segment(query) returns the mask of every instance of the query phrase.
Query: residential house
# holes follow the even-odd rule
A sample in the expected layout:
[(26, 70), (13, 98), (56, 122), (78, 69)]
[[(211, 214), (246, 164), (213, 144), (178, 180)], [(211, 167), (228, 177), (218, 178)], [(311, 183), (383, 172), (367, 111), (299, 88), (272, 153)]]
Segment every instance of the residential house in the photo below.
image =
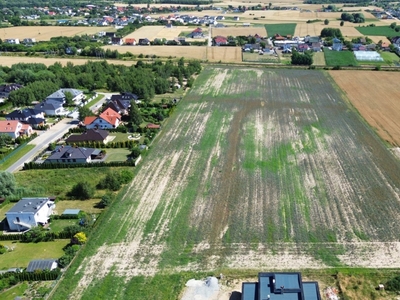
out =
[(120, 94), (112, 95), (110, 100), (112, 101), (119, 100), (129, 100), (127, 101), (136, 100), (134, 101), (138, 100), (138, 96), (136, 94), (128, 92), (123, 92)]
[(111, 38), (111, 43), (114, 45), (122, 45), (123, 43), (123, 39), (118, 37), (113, 37), (115, 38)]
[(241, 19), (237, 16), (234, 16), (233, 19), (234, 21), (238, 21)]
[(121, 119), (121, 115), (112, 109), (108, 108), (97, 117), (86, 117), (84, 121), (84, 125), (85, 125), (87, 129), (111, 129), (116, 128), (119, 126)]
[(390, 51), (390, 43), (388, 42), (382, 42), (381, 47), (382, 50), (385, 51)]
[(65, 111), (61, 103), (48, 103), (45, 101), (35, 105), (35, 107), (34, 108), (42, 112), (47, 116), (54, 116), (63, 115)]
[(32, 134), (32, 128), (30, 125), (21, 123), (20, 121), (14, 120), (0, 120), (0, 133), (8, 134), (9, 135), (14, 139), (20, 137), (18, 136), (26, 135), (28, 136)]
[(25, 231), (31, 228), (40, 224), (45, 225), (48, 221), (51, 214), (52, 214), (56, 204), (47, 197), (39, 197), (37, 198), (23, 198), (14, 205), (10, 210), (5, 213), (6, 217), (9, 228), (12, 231)]
[(318, 36), (311, 36), (307, 35), (304, 39), (304, 42), (308, 43), (310, 45), (313, 43), (320, 42), (320, 37)]
[(20, 43), (19, 39), (12, 38), (10, 39), (5, 39), (4, 42), (10, 44), (20, 44)]
[(59, 104), (59, 103), (63, 104), (66, 102), (65, 95), (67, 92), (71, 93), (73, 97), (72, 101), (76, 104), (79, 104), (85, 97), (82, 91), (76, 89), (68, 88), (62, 88), (47, 97), (45, 101), (48, 103)]
[(227, 45), (228, 43), (228, 39), (226, 37), (220, 36), (216, 36), (215, 38), (214, 36), (213, 42), (214, 40), (214, 45), (217, 46)]
[(10, 84), (8, 84), (0, 85), (0, 97), (7, 98), (9, 96), (10, 92), (15, 91), (23, 87), (22, 85), (14, 83)]
[(146, 38), (142, 38), (141, 40), (140, 38), (138, 44), (141, 45), (146, 46), (150, 45), (150, 40)]
[(37, 118), (45, 120), (44, 119), (44, 113), (41, 111), (36, 109), (26, 108), (25, 109), (19, 110), (15, 110), (5, 116), (7, 120), (11, 120), (26, 121), (31, 118)]
[(189, 34), (186, 36), (189, 38), (204, 38), (204, 36), (202, 28), (198, 27)]
[(55, 259), (43, 259), (39, 260), (33, 260), (29, 262), (26, 272), (39, 272), (45, 270), (51, 271), (57, 268), (58, 266), (57, 260)]
[(300, 52), (308, 51), (310, 49), (308, 44), (304, 44), (306, 43), (302, 44), (298, 44), (297, 50)]
[(258, 273), (258, 282), (242, 282), (242, 295), (241, 299), (246, 300), (250, 299), (255, 300), (265, 300), (269, 299), (274, 300), (297, 299), (306, 300), (322, 300), (321, 296), (320, 296), (318, 283), (314, 281), (306, 282), (308, 281), (302, 281), (301, 274), (293, 272), (284, 272), (280, 273)]
[(395, 37), (391, 38), (391, 40), (392, 44), (396, 45), (400, 45), (400, 36)]
[(130, 105), (131, 107), (130, 101), (132, 100), (125, 100), (115, 99), (117, 100), (113, 100), (109, 101), (106, 107), (106, 108), (110, 108), (121, 115), (123, 115), (128, 114), (129, 110)]
[(32, 44), (36, 43), (36, 42), (35, 38), (24, 38), (23, 40), (23, 44)]
[(116, 37), (116, 33), (114, 32), (106, 32), (105, 31), (104, 36), (111, 38), (112, 38)]
[(89, 142), (98, 142), (106, 144), (108, 141), (109, 132), (105, 130), (97, 129), (90, 129), (80, 134), (75, 135), (75, 134), (71, 135), (67, 138), (65, 142), (70, 145), (74, 143)]
[(218, 16), (217, 15), (216, 20), (219, 21), (225, 20), (225, 17), (223, 16)]
[(311, 48), (314, 52), (318, 52), (321, 51), (321, 43), (319, 42), (315, 42), (311, 44)]
[(275, 34), (273, 38), (275, 41), (283, 41), (287, 39), (279, 34)]
[(128, 45), (136, 45), (137, 41), (136, 43), (136, 39), (132, 38), (126, 38), (125, 40), (125, 44)]
[(79, 147), (65, 146), (58, 146), (52, 153), (45, 161), (45, 163), (68, 163), (72, 164), (77, 163), (90, 163), (94, 159), (101, 157), (101, 150), (99, 149)]
[(342, 44), (339, 40), (339, 42), (333, 42), (332, 49), (332, 50), (337, 51), (342, 51), (343, 49), (343, 42)]

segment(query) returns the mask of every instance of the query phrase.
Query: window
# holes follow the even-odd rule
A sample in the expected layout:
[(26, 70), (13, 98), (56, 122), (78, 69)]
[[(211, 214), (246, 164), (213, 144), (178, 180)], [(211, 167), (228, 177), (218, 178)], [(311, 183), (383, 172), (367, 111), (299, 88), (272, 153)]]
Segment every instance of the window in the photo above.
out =
[(76, 162), (76, 159), (73, 159), (73, 162)]

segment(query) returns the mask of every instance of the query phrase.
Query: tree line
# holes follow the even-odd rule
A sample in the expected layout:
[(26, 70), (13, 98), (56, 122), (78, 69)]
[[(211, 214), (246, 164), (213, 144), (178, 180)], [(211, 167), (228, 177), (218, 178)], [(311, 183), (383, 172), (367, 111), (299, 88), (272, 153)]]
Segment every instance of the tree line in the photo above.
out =
[(156, 94), (162, 94), (173, 90), (176, 82), (182, 83), (185, 78), (189, 82), (193, 82), (192, 76), (201, 71), (201, 65), (199, 61), (186, 61), (182, 58), (177, 63), (170, 60), (165, 63), (159, 60), (149, 63), (139, 60), (136, 64), (131, 66), (113, 65), (104, 60), (99, 62), (88, 62), (83, 65), (74, 65), (69, 62), (64, 67), (58, 62), (48, 67), (43, 64), (26, 64), (22, 63), (16, 64), (11, 67), (4, 66), (0, 68), (0, 81), (5, 82), (15, 82), (26, 86), (10, 93), (9, 98), (14, 106), (30, 105), (34, 101), (41, 101), (60, 88), (73, 88), (91, 91), (98, 89), (105, 89), (115, 92), (131, 92), (137, 94), (140, 99), (149, 100)]

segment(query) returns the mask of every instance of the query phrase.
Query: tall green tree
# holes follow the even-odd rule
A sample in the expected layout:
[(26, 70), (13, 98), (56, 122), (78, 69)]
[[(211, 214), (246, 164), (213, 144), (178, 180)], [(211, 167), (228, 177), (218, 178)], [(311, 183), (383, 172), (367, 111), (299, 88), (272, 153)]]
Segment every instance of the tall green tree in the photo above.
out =
[(94, 114), (89, 108), (85, 106), (82, 106), (78, 108), (79, 117), (77, 118), (81, 121), (83, 121), (86, 117), (91, 116), (95, 115)]
[(4, 171), (5, 172), (0, 172), (0, 197), (7, 197), (13, 195), (16, 190), (17, 186), (14, 175), (11, 173)]
[(138, 127), (140, 126), (140, 125), (143, 121), (143, 119), (138, 108), (138, 107), (134, 101), (131, 101), (131, 106), (129, 110), (129, 122)]

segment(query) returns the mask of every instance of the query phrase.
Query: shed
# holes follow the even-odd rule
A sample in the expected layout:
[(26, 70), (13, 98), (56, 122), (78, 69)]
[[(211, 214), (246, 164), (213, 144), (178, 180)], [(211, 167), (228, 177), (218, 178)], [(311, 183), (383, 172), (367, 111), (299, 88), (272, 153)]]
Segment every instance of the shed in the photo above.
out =
[(75, 215), (77, 216), (79, 214), (80, 210), (81, 209), (65, 209), (63, 213), (61, 214), (64, 215)]

